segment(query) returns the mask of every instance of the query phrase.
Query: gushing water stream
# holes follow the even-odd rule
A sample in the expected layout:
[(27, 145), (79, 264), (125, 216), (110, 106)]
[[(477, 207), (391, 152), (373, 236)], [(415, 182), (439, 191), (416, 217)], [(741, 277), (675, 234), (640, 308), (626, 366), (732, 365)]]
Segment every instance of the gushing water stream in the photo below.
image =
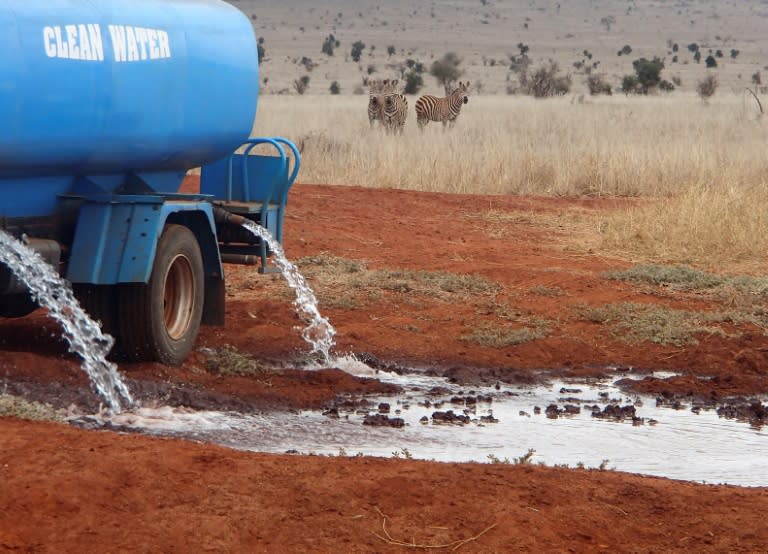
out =
[(334, 338), (336, 331), (328, 320), (319, 313), (318, 303), (313, 291), (295, 265), (288, 260), (281, 245), (267, 229), (251, 221), (246, 221), (241, 225), (254, 235), (267, 242), (273, 253), (273, 259), (291, 288), (295, 290), (296, 298), (293, 304), (299, 316), (307, 325), (301, 332), (302, 338), (312, 346), (311, 355), (320, 354), (327, 365), (330, 361), (330, 351), (334, 344)]
[(69, 344), (70, 351), (79, 355), (83, 359), (82, 368), (87, 374), (96, 390), (113, 413), (119, 413), (123, 408), (123, 400), (128, 407), (135, 402), (117, 370), (116, 365), (105, 360), (115, 340), (110, 336), (103, 334), (99, 326), (79, 305), (68, 282), (60, 277), (51, 266), (35, 251), (3, 231), (0, 231), (0, 262), (4, 263), (28, 288), (36, 301), (42, 306), (48, 309), (49, 315), (61, 325), (64, 337)]

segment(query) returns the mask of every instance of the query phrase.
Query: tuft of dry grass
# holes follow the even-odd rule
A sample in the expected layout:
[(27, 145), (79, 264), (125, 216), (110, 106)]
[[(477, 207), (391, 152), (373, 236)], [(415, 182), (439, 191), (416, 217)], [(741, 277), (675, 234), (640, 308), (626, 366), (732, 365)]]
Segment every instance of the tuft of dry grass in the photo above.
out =
[(459, 274), (442, 271), (417, 271), (397, 269), (385, 269), (375, 270), (369, 269), (362, 263), (323, 253), (318, 255), (301, 258), (296, 263), (303, 273), (316, 284), (316, 293), (322, 304), (340, 307), (356, 306), (370, 300), (380, 300), (384, 293), (405, 294), (410, 297), (421, 296), (444, 301), (452, 301), (469, 296), (489, 295), (501, 289), (499, 285), (481, 276), (466, 274)]
[(6, 417), (10, 416), (30, 420), (42, 420), (62, 422), (65, 420), (60, 412), (56, 410), (50, 405), (38, 402), (28, 401), (23, 398), (5, 393), (0, 393), (0, 417)]
[(208, 353), (208, 357), (205, 362), (206, 368), (210, 371), (226, 376), (261, 377), (274, 373), (274, 369), (256, 359), (252, 356), (237, 349), (229, 345), (225, 345), (215, 349), (211, 349)]

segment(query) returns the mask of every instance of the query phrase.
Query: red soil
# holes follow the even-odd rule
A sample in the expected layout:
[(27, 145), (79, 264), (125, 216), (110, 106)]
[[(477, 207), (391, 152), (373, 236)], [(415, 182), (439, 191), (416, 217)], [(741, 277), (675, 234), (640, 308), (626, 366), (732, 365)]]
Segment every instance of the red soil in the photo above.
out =
[[(768, 551), (768, 489), (703, 485), (606, 471), (481, 464), (450, 464), (389, 459), (272, 455), (238, 452), (210, 445), (0, 418), (0, 551), (311, 552), (404, 551), (389, 538), (424, 546), (453, 545), (470, 552), (551, 551), (555, 552)], [(638, 386), (649, 393), (677, 392), (712, 397), (768, 392), (768, 341), (758, 329), (742, 328), (740, 338), (705, 336), (694, 346), (631, 345), (613, 338), (603, 326), (574, 317), (574, 306), (625, 302), (662, 303), (676, 307), (714, 308), (707, 298), (670, 291), (663, 297), (628, 283), (604, 279), (602, 272), (628, 264), (563, 247), (573, 240), (562, 231), (538, 227), (535, 218), (510, 221), (502, 235), (491, 235), (480, 214), (490, 209), (540, 214), (579, 208), (590, 211), (615, 209), (616, 200), (462, 196), (347, 187), (296, 185), (291, 192), (285, 227), (285, 248), (291, 260), (324, 252), (365, 263), (368, 268), (443, 271), (481, 275), (502, 285), (502, 292), (453, 304), (395, 293), (357, 308), (320, 307), (338, 331), (336, 351), (367, 352), (386, 362), (445, 370), (458, 379), (537, 380), (539, 368), (570, 376), (605, 374), (611, 365), (641, 373), (661, 368), (678, 371), (678, 378), (645, 380)], [(181, 385), (237, 398), (263, 408), (321, 407), (339, 394), (386, 390), (379, 382), (356, 378), (334, 369), (312, 372), (286, 370), (262, 379), (222, 377), (205, 369), (204, 354), (197, 352), (179, 369), (152, 364), (123, 364), (119, 370), (133, 382)], [(279, 277), (255, 276), (252, 268), (228, 266), (228, 308), (225, 328), (203, 328), (199, 346), (232, 345), (261, 359), (290, 361), (308, 350), (294, 328), (300, 324)], [(43, 313), (0, 323), (0, 370), (6, 382), (86, 389), (88, 383)], [(505, 302), (518, 314), (557, 322), (548, 337), (508, 348), (482, 347), (461, 338), (490, 318), (490, 309)], [(536, 286), (560, 292), (551, 296), (531, 293)]]

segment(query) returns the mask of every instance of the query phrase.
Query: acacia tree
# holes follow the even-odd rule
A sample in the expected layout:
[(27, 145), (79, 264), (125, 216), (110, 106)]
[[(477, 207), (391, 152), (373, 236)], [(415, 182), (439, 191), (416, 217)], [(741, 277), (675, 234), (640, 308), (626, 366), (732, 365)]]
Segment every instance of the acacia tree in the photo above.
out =
[(436, 78), (438, 82), (444, 86), (447, 92), (450, 85), (456, 81), (462, 76), (463, 72), (459, 67), (463, 60), (454, 52), (447, 52), (441, 59), (434, 61), (431, 67), (429, 73)]
[(643, 58), (633, 61), (633, 67), (635, 71), (635, 75), (629, 75), (625, 76), (622, 82), (622, 91), (626, 93), (648, 94), (649, 92), (660, 88), (664, 91), (669, 91), (674, 90), (674, 85), (661, 78), (661, 72), (664, 67), (664, 61), (655, 56), (652, 60)]

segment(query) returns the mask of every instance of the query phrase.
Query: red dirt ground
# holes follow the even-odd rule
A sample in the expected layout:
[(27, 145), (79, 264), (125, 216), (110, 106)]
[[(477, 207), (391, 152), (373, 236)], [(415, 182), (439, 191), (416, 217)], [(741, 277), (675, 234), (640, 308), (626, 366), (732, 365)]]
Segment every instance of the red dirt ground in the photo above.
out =
[[(489, 464), (454, 464), (395, 459), (300, 456), (247, 453), (199, 443), (0, 418), (0, 552), (396, 552), (410, 549), (396, 540), (437, 551), (496, 552), (670, 552), (768, 552), (768, 489), (705, 485), (606, 471)], [(641, 381), (643, 392), (692, 394), (710, 398), (768, 392), (768, 340), (759, 329), (742, 328), (740, 337), (703, 336), (694, 346), (631, 345), (613, 338), (604, 327), (573, 317), (573, 306), (626, 302), (662, 303), (705, 310), (712, 307), (708, 298), (669, 290), (663, 297), (631, 284), (601, 277), (603, 271), (627, 267), (626, 263), (566, 247), (571, 239), (564, 231), (540, 226), (535, 217), (508, 221), (503, 234), (490, 234), (481, 214), (489, 209), (551, 215), (568, 210), (612, 210), (619, 200), (463, 196), (303, 184), (292, 188), (285, 225), (285, 248), (291, 259), (324, 253), (364, 262), (368, 268), (443, 271), (481, 275), (503, 286), (501, 293), (452, 304), (394, 294), (357, 308), (320, 307), (338, 331), (336, 352), (367, 352), (386, 363), (437, 368), (459, 380), (536, 381), (540, 369), (567, 376), (602, 375), (610, 365), (639, 373), (666, 368), (680, 372), (678, 377)], [(359, 394), (387, 390), (380, 382), (353, 377), (335, 369), (312, 372), (285, 370), (263, 379), (223, 377), (205, 369), (205, 355), (196, 351), (181, 368), (125, 363), (119, 369), (135, 387), (149, 383), (211, 393), (211, 398), (235, 398), (264, 409), (321, 407), (343, 392)], [(203, 348), (229, 344), (262, 360), (291, 362), (308, 350), (295, 329), (300, 323), (278, 276), (254, 276), (254, 269), (227, 265), (228, 308), (225, 328), (204, 328), (198, 342)], [(6, 383), (43, 388), (63, 401), (72, 389), (88, 389), (88, 382), (45, 314), (37, 313), (24, 319), (0, 321), (0, 370)], [(547, 338), (505, 348), (482, 347), (461, 338), (490, 317), (489, 309), (506, 302), (517, 314), (558, 322)], [(559, 288), (558, 295), (532, 294), (534, 287)]]

